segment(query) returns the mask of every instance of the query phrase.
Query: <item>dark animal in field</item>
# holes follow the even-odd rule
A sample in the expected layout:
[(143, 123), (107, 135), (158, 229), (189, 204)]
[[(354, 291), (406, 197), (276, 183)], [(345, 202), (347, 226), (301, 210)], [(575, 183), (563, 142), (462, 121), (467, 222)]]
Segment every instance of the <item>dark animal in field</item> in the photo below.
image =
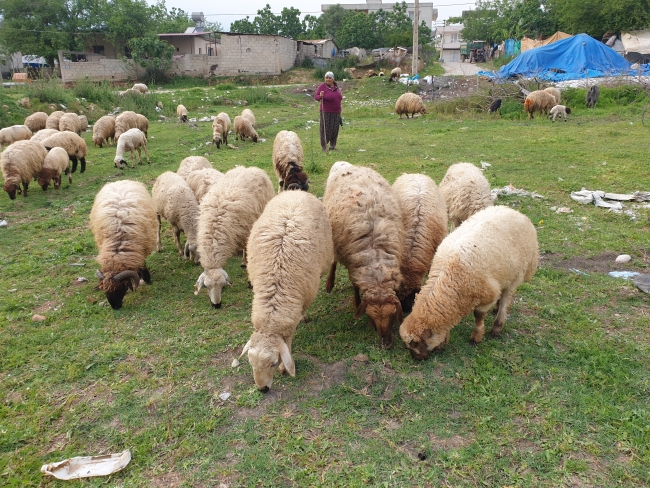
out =
[(493, 101), (488, 110), (488, 113), (493, 113), (497, 111), (500, 113), (500, 109), (502, 104), (502, 100), (501, 98), (497, 98), (497, 99)]
[(595, 108), (599, 98), (600, 94), (600, 88), (596, 85), (592, 85), (589, 89), (586, 94), (586, 108)]

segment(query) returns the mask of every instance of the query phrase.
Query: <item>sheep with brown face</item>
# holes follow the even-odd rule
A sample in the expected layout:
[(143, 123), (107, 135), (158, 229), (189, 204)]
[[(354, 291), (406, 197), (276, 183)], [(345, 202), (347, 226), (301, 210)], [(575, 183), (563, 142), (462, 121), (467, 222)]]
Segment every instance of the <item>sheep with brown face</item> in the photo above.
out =
[(529, 119), (533, 119), (535, 111), (536, 112), (544, 113), (548, 115), (553, 106), (557, 105), (556, 98), (553, 94), (543, 90), (537, 90), (528, 94), (524, 103), (524, 112), (528, 113)]
[(28, 185), (32, 180), (37, 178), (41, 171), (43, 166), (47, 151), (41, 143), (28, 140), (24, 140), (15, 142), (6, 148), (0, 156), (0, 166), (4, 179), (3, 189), (7, 192), (11, 200), (15, 199), (17, 193), (21, 193), (21, 182), (23, 188), (22, 192), (24, 197), (27, 197)]
[(303, 170), (303, 164), (304, 154), (300, 139), (296, 133), (291, 131), (283, 130), (276, 135), (274, 142), (272, 158), (273, 160), (274, 170), (279, 182), (278, 193), (283, 189), (308, 191), (309, 187), (309, 181), (307, 175)]
[(66, 150), (60, 147), (53, 147), (48, 153), (44, 161), (43, 167), (38, 177), (38, 183), (44, 191), (46, 191), (51, 181), (54, 181), (54, 188), (57, 189), (61, 187), (61, 174), (67, 174), (69, 179), (69, 183), (73, 183), (69, 169), (70, 162)]
[(220, 112), (215, 119), (212, 126), (213, 130), (213, 141), (217, 148), (220, 148), (221, 144), (227, 144), (227, 139), (231, 126), (231, 122), (228, 114), (224, 112)]

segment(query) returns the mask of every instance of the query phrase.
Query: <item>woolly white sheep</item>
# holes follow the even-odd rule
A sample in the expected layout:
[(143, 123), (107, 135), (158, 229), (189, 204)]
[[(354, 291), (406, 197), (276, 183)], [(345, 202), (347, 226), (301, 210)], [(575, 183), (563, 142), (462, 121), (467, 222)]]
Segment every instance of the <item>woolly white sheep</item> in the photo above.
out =
[(561, 93), (559, 89), (554, 87), (548, 87), (544, 89), (544, 91), (554, 96), (555, 100), (555, 105), (560, 104), (561, 97)]
[(88, 121), (86, 115), (80, 115), (78, 116), (79, 120), (80, 129), (83, 133), (84, 132), (88, 129)]
[(223, 177), (224, 174), (213, 168), (202, 168), (190, 172), (186, 177), (185, 180), (192, 190), (199, 204), (200, 204), (203, 198), (210, 188), (219, 178)]
[(201, 202), (200, 209), (198, 239), (198, 250), (204, 271), (199, 277), (195, 286), (195, 295), (202, 287), (206, 286), (213, 308), (220, 308), (222, 288), (231, 282), (224, 268), (230, 257), (245, 249), (251, 228), (263, 211), (267, 203), (274, 195), (274, 188), (266, 172), (256, 167), (247, 168), (239, 166), (230, 170), (212, 186)]
[(81, 135), (81, 128), (79, 118), (77, 114), (73, 113), (64, 113), (59, 120), (59, 132), (68, 131), (78, 134), (76, 135)]
[(371, 323), (377, 330), (385, 347), (392, 346), (392, 321), (402, 322), (403, 314), (400, 302), (396, 295), (402, 280), (400, 269), (404, 243), (404, 227), (398, 201), (395, 197), (391, 187), (383, 177), (370, 168), (357, 167), (344, 162), (335, 164), (330, 171), (323, 201), (331, 223), (336, 256), (327, 279), (326, 289), (329, 293), (333, 289), (337, 261), (346, 266), (354, 291), (354, 319), (358, 318), (367, 312)]
[(406, 114), (407, 118), (409, 118), (409, 113), (411, 114), (411, 118), (413, 118), (415, 113), (419, 113), (423, 114), (427, 113), (421, 97), (414, 93), (407, 92), (401, 95), (396, 102), (395, 107), (395, 113), (398, 114), (401, 120), (403, 114)]
[(444, 348), (449, 339), (450, 330), (464, 317), (474, 311), (475, 325), (470, 340), (474, 344), (481, 342), (484, 335), (484, 317), (497, 305), (498, 311), (490, 333), (493, 338), (499, 336), (510, 309), (517, 287), (534, 275), (538, 261), (538, 247), (536, 231), (528, 217), (508, 207), (498, 206), (482, 210), (463, 223), (457, 230), (447, 236), (439, 246), (430, 268), (428, 281), (416, 298), (413, 312), (405, 319), (400, 328), (400, 335), (415, 360), (426, 359), (432, 350)]
[(298, 324), (317, 295), (321, 277), (326, 274), (333, 259), (332, 233), (327, 214), (321, 202), (313, 195), (303, 192), (284, 192), (271, 200), (253, 226), (247, 243), (248, 267), (248, 276), (254, 292), (251, 317), (254, 330), (241, 355), (248, 354), (257, 388), (266, 394), (271, 386), (276, 369), (295, 377), (295, 365), (291, 355), (292, 340)]
[(59, 123), (60, 119), (64, 114), (66, 112), (60, 111), (53, 111), (48, 117), (46, 124), (46, 128), (51, 129), (55, 129), (59, 130)]
[(304, 157), (303, 150), (299, 136), (295, 132), (283, 130), (276, 135), (274, 142), (272, 158), (275, 172), (279, 182), (278, 193), (283, 189), (308, 191), (309, 185), (309, 181), (307, 176), (303, 169), (303, 161)]
[(239, 139), (243, 141), (246, 138), (250, 138), (255, 144), (258, 140), (258, 135), (248, 119), (241, 116), (236, 116), (234, 120), (234, 124), (235, 140)]
[(555, 96), (543, 90), (536, 90), (527, 95), (524, 104), (524, 112), (527, 113), (530, 119), (534, 119), (534, 113), (538, 111), (541, 113), (543, 112), (548, 115), (553, 106), (557, 104)]
[(176, 112), (180, 122), (187, 122), (188, 120), (187, 114), (188, 114), (187, 108), (184, 105), (180, 104), (177, 107)]
[(90, 226), (99, 252), (97, 260), (102, 269), (96, 272), (99, 282), (99, 289), (104, 292), (109, 303), (114, 310), (122, 307), (123, 299), (127, 291), (137, 289), (141, 279), (151, 285), (151, 277), (146, 265), (146, 259), (156, 249), (156, 212), (153, 201), (143, 183), (127, 180), (120, 180), (103, 186), (95, 198), (90, 215)]
[(231, 122), (228, 114), (224, 112), (220, 112), (215, 119), (212, 124), (213, 130), (213, 142), (219, 149), (222, 143), (227, 144), (227, 137), (231, 127)]
[[(152, 188), (152, 196), (157, 213), (158, 225), (158, 231), (157, 246), (158, 252), (162, 252), (161, 236), (162, 218), (166, 219), (170, 224), (176, 246), (181, 257), (190, 258), (198, 265), (199, 259), (197, 252), (197, 230), (199, 209), (197, 199), (189, 186), (184, 179), (174, 172), (168, 171), (157, 177)], [(180, 234), (185, 233), (186, 239), (185, 246), (181, 245)]]
[(439, 185), (439, 190), (445, 200), (452, 229), (458, 226), (476, 212), (493, 205), (490, 190), (490, 185), (480, 169), (469, 163), (458, 163), (450, 166)]
[(131, 169), (135, 169), (135, 164), (134, 160), (135, 150), (137, 150), (139, 158), (139, 163), (142, 164), (141, 153), (141, 148), (143, 148), (145, 152), (148, 165), (150, 161), (146, 144), (147, 140), (143, 132), (136, 128), (132, 128), (122, 134), (118, 142), (116, 150), (116, 155), (114, 159), (114, 166), (122, 170), (127, 163), (124, 158), (124, 154), (128, 151), (131, 153), (132, 163)]
[(567, 122), (567, 115), (572, 113), (570, 108), (563, 105), (556, 105), (551, 109), (550, 113), (549, 118), (551, 118), (553, 123), (554, 122), (557, 116), (562, 116), (565, 122)]
[(176, 173), (183, 178), (186, 179), (190, 172), (200, 169), (207, 168), (212, 168), (212, 165), (209, 160), (202, 156), (189, 156), (182, 160)]
[(52, 135), (59, 133), (60, 132), (56, 129), (43, 129), (39, 131), (29, 140), (36, 142), (41, 142), (43, 141)]
[(70, 162), (66, 150), (60, 147), (53, 147), (46, 155), (41, 172), (38, 176), (38, 183), (41, 188), (46, 191), (51, 181), (54, 180), (54, 188), (56, 189), (60, 188), (61, 182), (61, 175), (65, 173), (68, 175), (69, 183), (73, 183), (69, 169)]
[(143, 94), (140, 91), (132, 88), (129, 88), (121, 92), (119, 92), (119, 97), (123, 98), (128, 95), (133, 95), (137, 97), (139, 97)]
[(256, 121), (254, 114), (250, 109), (247, 108), (242, 111), (241, 116), (247, 119), (254, 128)]
[(31, 139), (32, 135), (32, 131), (25, 125), (15, 125), (1, 129), (0, 130), (0, 148), (1, 150), (3, 145), (9, 145), (15, 142), (23, 140), (27, 140)]
[(144, 133), (145, 137), (148, 137), (148, 133), (149, 123), (148, 119), (143, 115), (139, 114), (136, 114), (138, 124), (137, 128), (141, 130)]
[(146, 94), (149, 90), (147, 85), (142, 83), (137, 83), (133, 85), (132, 89), (135, 90), (136, 90), (143, 94)]
[(24, 123), (30, 130), (34, 134), (40, 130), (45, 129), (46, 127), (48, 117), (47, 113), (43, 112), (35, 112), (30, 115), (25, 119)]
[(132, 111), (126, 111), (117, 115), (115, 122), (115, 133), (114, 140), (119, 141), (121, 134), (133, 128), (138, 128), (138, 118), (136, 113)]
[(105, 144), (109, 144), (109, 140), (115, 140), (115, 131), (116, 119), (112, 116), (103, 116), (94, 123), (93, 128), (93, 134), (92, 139), (95, 146), (99, 146), (100, 148)]
[(421, 289), (424, 277), (429, 269), (434, 254), (439, 245), (447, 234), (448, 217), (446, 203), (434, 181), (428, 176), (421, 174), (403, 174), (395, 182), (392, 187), (400, 208), (405, 230), (405, 238), (401, 262), (402, 283), (397, 292), (404, 312), (410, 312), (416, 295)]
[(63, 132), (59, 132), (43, 140), (42, 142), (45, 148), (49, 150), (54, 147), (62, 147), (68, 154), (69, 158), (72, 162), (72, 168), (71, 172), (75, 174), (77, 167), (77, 161), (81, 163), (80, 173), (85, 173), (86, 164), (87, 146), (84, 140), (78, 135), (72, 132), (65, 131)]
[(390, 76), (388, 81), (390, 82), (393, 81), (398, 81), (401, 75), (401, 69), (398, 67), (391, 69), (391, 71)]
[(23, 189), (22, 192), (24, 197), (27, 197), (29, 183), (38, 176), (41, 171), (47, 152), (44, 146), (38, 142), (24, 140), (15, 142), (6, 148), (0, 156), (0, 166), (4, 179), (3, 189), (7, 192), (11, 200), (15, 199), (17, 193), (21, 193), (20, 186), (22, 182)]

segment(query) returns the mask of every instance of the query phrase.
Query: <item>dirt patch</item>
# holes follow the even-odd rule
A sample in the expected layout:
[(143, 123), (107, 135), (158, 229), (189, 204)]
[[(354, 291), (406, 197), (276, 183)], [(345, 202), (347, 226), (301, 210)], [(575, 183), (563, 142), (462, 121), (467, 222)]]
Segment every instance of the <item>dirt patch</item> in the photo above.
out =
[(449, 438), (440, 438), (432, 434), (430, 438), (433, 450), (444, 450), (459, 449), (468, 445), (474, 440), (472, 439), (467, 439), (458, 435), (455, 435)]
[(155, 488), (173, 488), (181, 486), (184, 480), (183, 476), (177, 473), (167, 473), (159, 475), (150, 478), (149, 486)]
[(589, 273), (607, 273), (611, 271), (636, 271), (642, 273), (647, 273), (648, 269), (635, 266), (633, 261), (626, 263), (616, 263), (615, 259), (620, 254), (612, 252), (605, 252), (593, 257), (587, 258), (580, 256), (570, 257), (568, 258), (558, 253), (547, 253), (540, 256), (540, 266), (556, 269), (562, 269), (570, 271), (574, 269)]
[(34, 309), (34, 312), (39, 313), (43, 313), (48, 312), (56, 308), (57, 306), (56, 302), (51, 300), (45, 302), (38, 307)]

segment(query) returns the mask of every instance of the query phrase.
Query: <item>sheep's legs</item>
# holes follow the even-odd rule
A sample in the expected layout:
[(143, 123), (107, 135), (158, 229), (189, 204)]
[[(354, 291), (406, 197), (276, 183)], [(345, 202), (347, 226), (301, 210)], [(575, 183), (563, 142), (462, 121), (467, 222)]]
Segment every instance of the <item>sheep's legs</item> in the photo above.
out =
[(148, 164), (150, 164), (150, 159), (148, 153), (148, 151), (146, 145), (143, 145), (142, 148), (144, 149), (146, 156)]
[(23, 195), (25, 199), (27, 196), (28, 191), (28, 187), (29, 183), (27, 182), (23, 182)]
[(500, 336), (503, 326), (510, 310), (511, 305), (513, 301), (514, 295), (514, 290), (505, 290), (502, 294), (499, 303), (499, 309), (491, 330), (490, 337), (495, 338)]
[(244, 248), (242, 251), (242, 261), (241, 265), (240, 265), (242, 269), (246, 269), (247, 267), (246, 249)]
[(484, 319), (487, 313), (486, 311), (482, 311), (478, 309), (474, 309), (475, 324), (474, 329), (471, 335), (470, 340), (471, 344), (477, 344), (481, 342), (484, 336), (485, 330), (484, 323)]
[[(353, 286), (354, 294), (354, 307), (355, 311), (358, 309), (360, 304), (361, 304), (361, 300), (359, 288), (355, 285)], [(375, 324), (375, 328), (376, 330), (376, 326)]]
[(179, 256), (183, 257), (184, 256), (184, 252), (183, 247), (181, 244), (180, 237), (182, 230), (178, 227), (174, 225), (173, 224), (172, 229), (174, 240), (175, 243), (179, 253)]
[(335, 260), (331, 265), (329, 273), (326, 282), (326, 290), (328, 293), (331, 292), (334, 286), (336, 269), (337, 263)]
[(141, 152), (141, 148), (139, 147), (137, 148), (139, 159), (139, 164), (142, 164)]
[(162, 252), (161, 235), (161, 228), (162, 224), (161, 221), (161, 217), (158, 213), (157, 215), (158, 225), (157, 244), (157, 250), (158, 252)]

